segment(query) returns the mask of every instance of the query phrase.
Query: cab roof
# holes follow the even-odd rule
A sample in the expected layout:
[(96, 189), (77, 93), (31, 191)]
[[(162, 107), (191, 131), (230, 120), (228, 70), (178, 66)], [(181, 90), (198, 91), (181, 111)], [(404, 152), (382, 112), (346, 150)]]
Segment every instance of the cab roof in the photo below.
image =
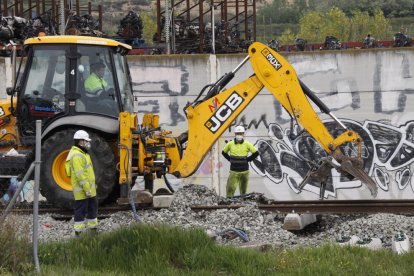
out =
[(27, 39), (24, 43), (25, 45), (40, 44), (75, 44), (94, 45), (107, 46), (112, 47), (110, 46), (116, 47), (120, 46), (129, 50), (133, 48), (129, 45), (110, 39), (96, 37), (84, 36), (78, 36), (66, 35), (64, 36), (41, 36)]

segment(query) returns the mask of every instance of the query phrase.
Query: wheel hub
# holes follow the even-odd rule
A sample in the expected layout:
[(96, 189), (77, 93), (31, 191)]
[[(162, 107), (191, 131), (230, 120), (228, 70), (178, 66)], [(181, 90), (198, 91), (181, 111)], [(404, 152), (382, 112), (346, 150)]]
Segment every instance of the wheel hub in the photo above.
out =
[(53, 162), (52, 171), (53, 177), (58, 186), (65, 190), (70, 191), (72, 191), (71, 178), (66, 175), (65, 164), (67, 156), (68, 156), (69, 150), (64, 150), (66, 151), (63, 151), (55, 158)]

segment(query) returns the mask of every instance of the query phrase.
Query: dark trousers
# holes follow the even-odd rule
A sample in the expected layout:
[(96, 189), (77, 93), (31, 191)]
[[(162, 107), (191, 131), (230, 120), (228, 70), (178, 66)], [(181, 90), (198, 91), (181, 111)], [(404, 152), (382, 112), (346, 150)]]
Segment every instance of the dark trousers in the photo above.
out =
[(74, 221), (77, 222), (82, 222), (86, 219), (85, 218), (89, 220), (98, 218), (97, 217), (98, 209), (98, 203), (96, 195), (95, 197), (89, 198), (82, 200), (77, 200), (75, 201), (74, 210)]

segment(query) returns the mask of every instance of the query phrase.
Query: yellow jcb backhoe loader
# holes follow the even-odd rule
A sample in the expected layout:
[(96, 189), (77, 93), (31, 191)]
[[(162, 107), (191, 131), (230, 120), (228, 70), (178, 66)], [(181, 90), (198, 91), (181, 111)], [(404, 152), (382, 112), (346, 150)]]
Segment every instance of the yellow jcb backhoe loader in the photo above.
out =
[[(261, 43), (253, 43), (248, 50), (249, 54), (237, 68), (206, 88), (210, 88), (204, 96), (204, 88), (195, 101), (185, 107), (185, 111), (188, 122), (188, 132), (174, 138), (170, 132), (160, 128), (158, 115), (145, 113), (140, 124), (133, 108), (133, 97), (131, 79), (125, 56), (131, 47), (110, 39), (80, 36), (46, 36), (25, 40), (26, 58), (23, 71), (21, 59), (14, 86), (7, 91), (10, 99), (0, 102), (0, 147), (3, 154), (13, 148), (21, 154), (0, 157), (0, 175), (11, 176), (23, 173), (28, 163), (33, 160), (35, 120), (42, 120), (42, 163), (40, 188), (43, 196), (52, 204), (59, 207), (70, 208), (73, 203), (72, 187), (64, 169), (64, 162), (72, 144), (74, 132), (79, 129), (85, 129), (92, 137), (91, 154), (97, 177), (99, 201), (119, 197), (120, 204), (127, 201), (134, 178), (140, 175), (144, 177), (147, 189), (152, 190), (154, 178), (171, 174), (180, 178), (191, 176), (196, 170), (211, 147), (236, 118), (265, 86), (277, 98), (291, 116), (320, 144), (330, 157), (320, 160), (311, 160), (313, 167), (303, 181), (301, 187), (308, 181), (318, 181), (324, 184), (333, 167), (347, 176), (357, 178), (367, 185), (373, 196), (377, 194), (377, 186), (363, 169), (361, 156), (347, 157), (340, 150), (340, 146), (350, 142), (360, 149), (363, 142), (359, 135), (340, 122), (329, 110), (297, 77), (293, 68), (282, 56)], [(106, 69), (104, 78), (107, 82), (96, 98), (88, 97), (84, 82), (92, 72), (91, 68), (98, 63), (104, 64)], [(330, 115), (343, 130), (342, 134), (333, 138), (310, 105), (309, 98), (323, 111)], [(224, 89), (234, 75), (249, 59), (255, 74), (231, 88)], [(219, 105), (214, 112), (210, 112), (209, 103), (213, 97)]]

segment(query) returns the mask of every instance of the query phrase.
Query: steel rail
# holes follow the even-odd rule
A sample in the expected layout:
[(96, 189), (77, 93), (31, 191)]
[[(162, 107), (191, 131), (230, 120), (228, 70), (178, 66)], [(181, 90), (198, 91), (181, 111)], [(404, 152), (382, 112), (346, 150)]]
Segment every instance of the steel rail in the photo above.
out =
[[(274, 202), (271, 204), (257, 204), (258, 209), (279, 213), (289, 213), (293, 212), (300, 213), (330, 214), (361, 213), (389, 213), (414, 214), (414, 200), (325, 200), (321, 201), (282, 201)], [(247, 206), (249, 204), (236, 204), (234, 205), (200, 206), (192, 206), (191, 209), (195, 211), (223, 209), (236, 209)]]
[[(259, 209), (277, 213), (289, 213), (293, 212), (300, 213), (329, 214), (338, 214), (363, 213), (368, 214), (383, 213), (406, 214), (414, 214), (414, 200), (321, 200), (312, 200), (310, 201), (272, 201), (271, 204), (264, 204), (251, 201), (242, 202), (238, 201), (231, 204), (209, 205), (196, 205), (190, 206), (193, 211), (212, 211), (220, 209), (237, 209), (248, 206), (256, 205)], [(48, 213), (52, 214), (73, 215), (73, 210), (57, 208), (47, 204), (40, 206), (39, 213), (45, 214)], [(119, 206), (101, 206), (99, 209), (99, 215), (105, 215), (123, 211), (130, 211), (130, 205), (123, 205)], [(31, 205), (14, 208), (10, 212), (17, 214), (30, 214), (33, 210)], [(148, 206), (142, 206), (138, 205), (137, 210), (150, 210), (161, 209)]]

